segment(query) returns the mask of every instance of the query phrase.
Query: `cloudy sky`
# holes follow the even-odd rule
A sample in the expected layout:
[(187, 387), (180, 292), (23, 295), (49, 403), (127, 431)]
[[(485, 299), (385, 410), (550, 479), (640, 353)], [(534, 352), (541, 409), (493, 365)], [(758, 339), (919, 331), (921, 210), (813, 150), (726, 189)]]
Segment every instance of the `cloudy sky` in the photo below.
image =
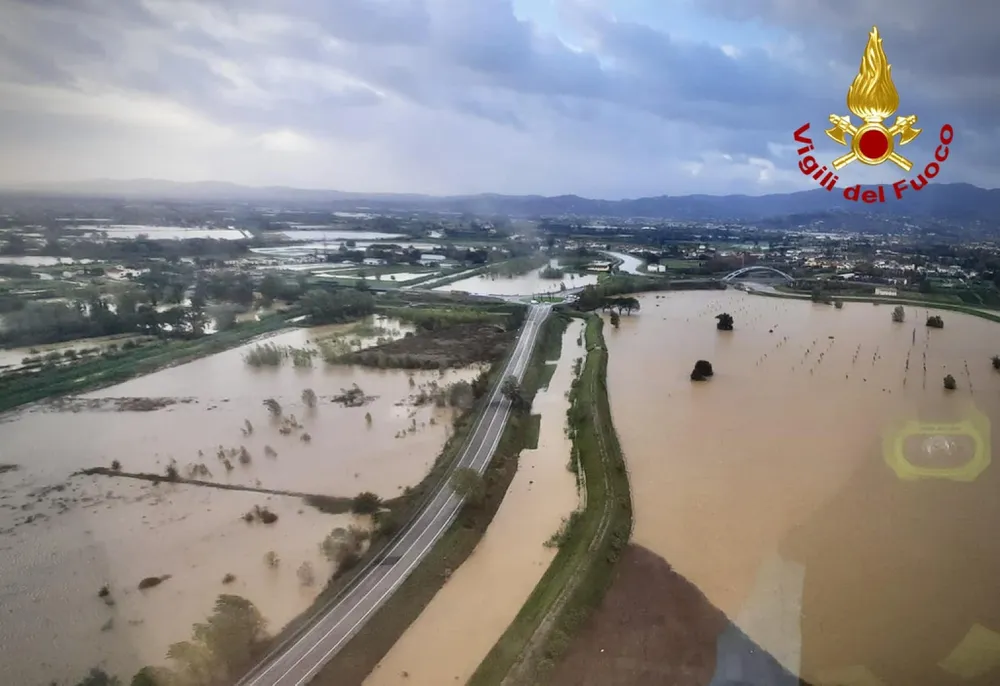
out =
[[(845, 98), (873, 23), (879, 25), (901, 99), (900, 114), (917, 113), (925, 133), (902, 151), (921, 168), (932, 156), (941, 124), (953, 124), (957, 140), (938, 180), (1000, 186), (1000, 17), (993, 0), (381, 0), (0, 0), (0, 185), (106, 178), (151, 178), (383, 192), (576, 194), (608, 198), (695, 193), (770, 193), (811, 187), (797, 170), (791, 132), (809, 120), (822, 159), (829, 160), (845, 152), (821, 132), (830, 113), (846, 113)], [(903, 175), (896, 167), (862, 168), (856, 162), (841, 173), (852, 181), (891, 182)]]

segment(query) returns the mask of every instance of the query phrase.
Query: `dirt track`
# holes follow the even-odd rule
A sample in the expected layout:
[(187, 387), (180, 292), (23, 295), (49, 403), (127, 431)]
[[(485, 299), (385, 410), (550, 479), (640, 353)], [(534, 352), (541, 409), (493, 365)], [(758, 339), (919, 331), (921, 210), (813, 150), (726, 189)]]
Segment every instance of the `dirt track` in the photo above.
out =
[(800, 683), (781, 668), (732, 625), (720, 610), (711, 605), (698, 589), (673, 571), (667, 562), (645, 548), (630, 544), (619, 561), (614, 580), (600, 607), (588, 620), (545, 683), (557, 686), (708, 686), (716, 672), (718, 638), (724, 633), (734, 638), (740, 648), (757, 655), (756, 668), (770, 675), (764, 683), (754, 679), (741, 682), (730, 681), (722, 683), (771, 684), (782, 686)]

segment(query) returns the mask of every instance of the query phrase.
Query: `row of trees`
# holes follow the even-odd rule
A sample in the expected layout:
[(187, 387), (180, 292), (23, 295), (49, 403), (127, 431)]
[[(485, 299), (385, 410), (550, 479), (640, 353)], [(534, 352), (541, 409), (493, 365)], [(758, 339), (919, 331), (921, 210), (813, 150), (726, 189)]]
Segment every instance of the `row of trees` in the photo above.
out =
[[(237, 311), (254, 301), (254, 283), (245, 275), (215, 275), (212, 279), (201, 282), (187, 302), (164, 308), (159, 299), (161, 289), (155, 285), (149, 288), (125, 290), (112, 299), (102, 296), (95, 288), (86, 296), (70, 302), (44, 302), (28, 301), (6, 314), (4, 327), (0, 334), (0, 345), (29, 346), (93, 337), (133, 333), (145, 335), (187, 338), (195, 338), (204, 334), (211, 319), (220, 331), (234, 326)], [(266, 277), (261, 285), (266, 298), (278, 297), (295, 303), (316, 324), (339, 322), (375, 313), (375, 301), (370, 292), (354, 289), (304, 289), (305, 284)], [(222, 302), (211, 307), (207, 306), (208, 298)]]
[(22, 309), (6, 314), (4, 328), (0, 333), (0, 345), (31, 345), (60, 342), (82, 338), (132, 333), (178, 337), (197, 337), (203, 334), (209, 320), (204, 301), (192, 300), (189, 305), (178, 305), (160, 311), (150, 300), (139, 302), (134, 293), (130, 291), (123, 294), (114, 302), (109, 302), (95, 293), (90, 298), (67, 302), (29, 302)]
[(630, 296), (624, 296), (620, 297), (609, 297), (601, 304), (601, 311), (616, 311), (619, 316), (623, 311), (630, 316), (633, 311), (638, 311), (642, 308), (640, 302), (637, 298)]

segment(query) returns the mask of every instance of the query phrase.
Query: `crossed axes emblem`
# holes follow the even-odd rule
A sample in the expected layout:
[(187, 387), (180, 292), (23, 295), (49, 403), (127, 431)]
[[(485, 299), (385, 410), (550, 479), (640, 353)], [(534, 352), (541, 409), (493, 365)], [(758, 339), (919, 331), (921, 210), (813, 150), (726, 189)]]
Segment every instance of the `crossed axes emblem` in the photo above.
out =
[[(893, 162), (907, 172), (912, 168), (912, 162), (893, 150), (894, 139), (896, 135), (900, 136), (899, 145), (904, 145), (912, 141), (921, 133), (921, 129), (913, 128), (917, 120), (916, 116), (897, 117), (895, 123), (887, 129), (882, 122), (868, 121), (859, 128), (853, 125), (849, 116), (830, 114), (829, 121), (835, 126), (825, 131), (829, 137), (841, 145), (848, 146), (846, 135), (850, 135), (852, 151), (834, 160), (832, 165), (836, 171), (856, 160), (869, 165), (879, 164), (887, 159)], [(878, 158), (872, 158), (864, 154), (860, 148), (862, 137), (868, 135), (883, 135), (886, 148), (885, 154)]]

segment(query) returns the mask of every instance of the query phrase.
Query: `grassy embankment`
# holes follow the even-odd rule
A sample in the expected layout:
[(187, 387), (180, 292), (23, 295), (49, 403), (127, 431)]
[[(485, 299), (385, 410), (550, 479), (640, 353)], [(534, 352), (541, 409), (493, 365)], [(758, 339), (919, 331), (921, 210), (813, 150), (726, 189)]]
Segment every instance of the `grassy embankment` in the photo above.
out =
[[(498, 509), (517, 468), (519, 453), (530, 439), (532, 421), (527, 413), (517, 412), (510, 415), (494, 455), (484, 474), (485, 496), (481, 505), (464, 507), (452, 525), (424, 559), (379, 611), (372, 616), (361, 630), (311, 682), (316, 686), (360, 684), (433, 598), (452, 572), (472, 553)], [(568, 322), (566, 316), (551, 316), (542, 327), (521, 385), (523, 395), (531, 400), (540, 387), (546, 360), (559, 359), (562, 335)], [(452, 461), (477, 417), (477, 413), (471, 413), (461, 440), (453, 445)], [(433, 483), (433, 489), (441, 482), (442, 473)], [(503, 370), (505, 362), (493, 369)]]
[(600, 317), (588, 314), (585, 334), (587, 357), (571, 387), (568, 416), (574, 454), (571, 462), (583, 471), (581, 482), (586, 490), (586, 507), (572, 516), (556, 538), (560, 550), (526, 603), (469, 681), (470, 686), (537, 683), (566, 649), (572, 636), (589, 614), (600, 602), (611, 581), (614, 565), (631, 536), (632, 510), (627, 470), (612, 422), (606, 386), (607, 358)]
[[(982, 307), (992, 309), (1000, 309), (1000, 290), (992, 284), (966, 284), (958, 285), (931, 279), (931, 290), (927, 292), (909, 289), (898, 289), (896, 297), (911, 300), (941, 302), (972, 307)], [(847, 282), (836, 284), (836, 288), (829, 289), (829, 294), (836, 296), (839, 292), (846, 296), (873, 296), (873, 287), (869, 285)], [(811, 292), (803, 288), (795, 288), (779, 284), (775, 289), (781, 292), (807, 294)], [(824, 284), (830, 282), (819, 281)]]
[(121, 349), (107, 356), (99, 355), (83, 360), (45, 367), (30, 373), (8, 373), (0, 376), (0, 413), (22, 405), (57, 396), (81, 393), (112, 385), (171, 366), (185, 363), (244, 343), (262, 335), (275, 332), (288, 325), (282, 316), (270, 316), (259, 321), (238, 325), (230, 330), (191, 340), (174, 340), (156, 341), (131, 349)]
[[(946, 302), (930, 299), (915, 299), (895, 297), (881, 297), (860, 295), (842, 296), (834, 294), (828, 294), (832, 300), (841, 300), (845, 302), (862, 302), (891, 305), (900, 305), (952, 311), (979, 317), (995, 322), (1000, 323), (1000, 310), (995, 313), (951, 302)], [(768, 297), (801, 300), (809, 299), (809, 294), (798, 291), (773, 292), (753, 291), (753, 295)]]

